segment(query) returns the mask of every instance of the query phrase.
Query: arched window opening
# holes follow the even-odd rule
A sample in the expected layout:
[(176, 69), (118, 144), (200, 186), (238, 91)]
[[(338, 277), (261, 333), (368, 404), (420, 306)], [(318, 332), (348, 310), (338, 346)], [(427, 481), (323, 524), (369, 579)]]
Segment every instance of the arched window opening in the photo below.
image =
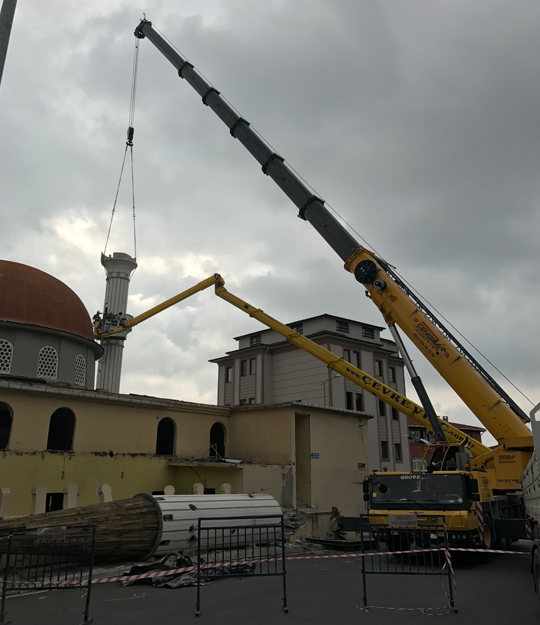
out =
[(86, 361), (83, 355), (77, 355), (75, 365), (75, 382), (76, 384), (84, 386), (86, 381)]
[(9, 405), (0, 401), (0, 449), (7, 449), (9, 444), (12, 422), (12, 411)]
[(213, 424), (213, 425), (210, 431), (210, 457), (221, 458), (225, 458), (225, 428), (222, 423), (217, 422)]
[(8, 341), (4, 339), (0, 339), (0, 373), (10, 373), (13, 354), (13, 345)]
[(58, 353), (52, 346), (45, 346), (39, 352), (37, 376), (42, 378), (57, 379), (58, 359)]
[(158, 425), (157, 431), (156, 448), (156, 455), (174, 455), (175, 445), (175, 433), (176, 429), (174, 421), (170, 418), (166, 417), (161, 419)]
[(47, 444), (47, 450), (56, 451), (71, 451), (73, 447), (73, 440), (75, 424), (75, 416), (72, 410), (65, 408), (59, 408), (51, 415)]

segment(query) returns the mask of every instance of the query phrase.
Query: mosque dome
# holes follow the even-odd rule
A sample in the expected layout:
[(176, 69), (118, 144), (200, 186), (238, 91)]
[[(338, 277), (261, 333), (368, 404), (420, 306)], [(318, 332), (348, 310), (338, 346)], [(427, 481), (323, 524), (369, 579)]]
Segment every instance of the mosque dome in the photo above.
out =
[(15, 262), (0, 260), (0, 322), (12, 322), (65, 332), (92, 341), (94, 340), (92, 324), (88, 311), (79, 297), (67, 285), (50, 275), (33, 267)]

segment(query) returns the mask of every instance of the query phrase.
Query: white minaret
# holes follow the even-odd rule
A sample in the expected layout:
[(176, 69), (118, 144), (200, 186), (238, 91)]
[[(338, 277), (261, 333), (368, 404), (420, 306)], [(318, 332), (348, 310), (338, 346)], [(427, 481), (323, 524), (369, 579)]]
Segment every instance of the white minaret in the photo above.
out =
[[(121, 313), (123, 317), (131, 318), (126, 313), (130, 280), (133, 273), (137, 266), (136, 260), (127, 254), (116, 252), (109, 256), (101, 255), (101, 264), (105, 267), (107, 278), (104, 308), (103, 312), (104, 320), (106, 314), (115, 316)], [(118, 393), (120, 388), (120, 384), (124, 343), (128, 333), (122, 333), (101, 341), (105, 353), (99, 361), (97, 379), (97, 387), (111, 392)]]

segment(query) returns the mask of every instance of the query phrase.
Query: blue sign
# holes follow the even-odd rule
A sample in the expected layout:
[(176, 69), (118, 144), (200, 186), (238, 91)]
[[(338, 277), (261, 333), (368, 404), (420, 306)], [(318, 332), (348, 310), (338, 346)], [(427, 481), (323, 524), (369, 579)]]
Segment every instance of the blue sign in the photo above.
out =
[(319, 453), (311, 453), (311, 458), (314, 459), (319, 459)]

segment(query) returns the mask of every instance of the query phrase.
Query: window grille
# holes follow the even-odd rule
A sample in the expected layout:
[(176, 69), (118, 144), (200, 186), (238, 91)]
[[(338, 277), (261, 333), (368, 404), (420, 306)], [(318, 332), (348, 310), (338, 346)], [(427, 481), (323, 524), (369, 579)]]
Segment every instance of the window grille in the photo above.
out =
[(300, 334), (303, 334), (303, 323), (294, 323), (289, 325), (290, 329)]
[(58, 355), (56, 350), (50, 346), (45, 346), (39, 352), (37, 376), (42, 378), (57, 379), (58, 359)]
[(375, 337), (374, 329), (372, 328), (367, 327), (363, 326), (362, 329), (362, 336), (363, 338), (374, 339)]
[(341, 320), (336, 320), (336, 331), (338, 332), (345, 333), (349, 334), (349, 324), (347, 321)]
[(8, 341), (4, 339), (0, 339), (0, 373), (10, 373), (13, 353), (13, 345)]
[(253, 347), (261, 345), (261, 335), (259, 334), (260, 335), (251, 336), (250, 339), (250, 346)]
[(76, 359), (75, 368), (75, 380), (76, 384), (85, 386), (86, 376), (86, 363), (85, 358), (81, 355), (77, 355)]

